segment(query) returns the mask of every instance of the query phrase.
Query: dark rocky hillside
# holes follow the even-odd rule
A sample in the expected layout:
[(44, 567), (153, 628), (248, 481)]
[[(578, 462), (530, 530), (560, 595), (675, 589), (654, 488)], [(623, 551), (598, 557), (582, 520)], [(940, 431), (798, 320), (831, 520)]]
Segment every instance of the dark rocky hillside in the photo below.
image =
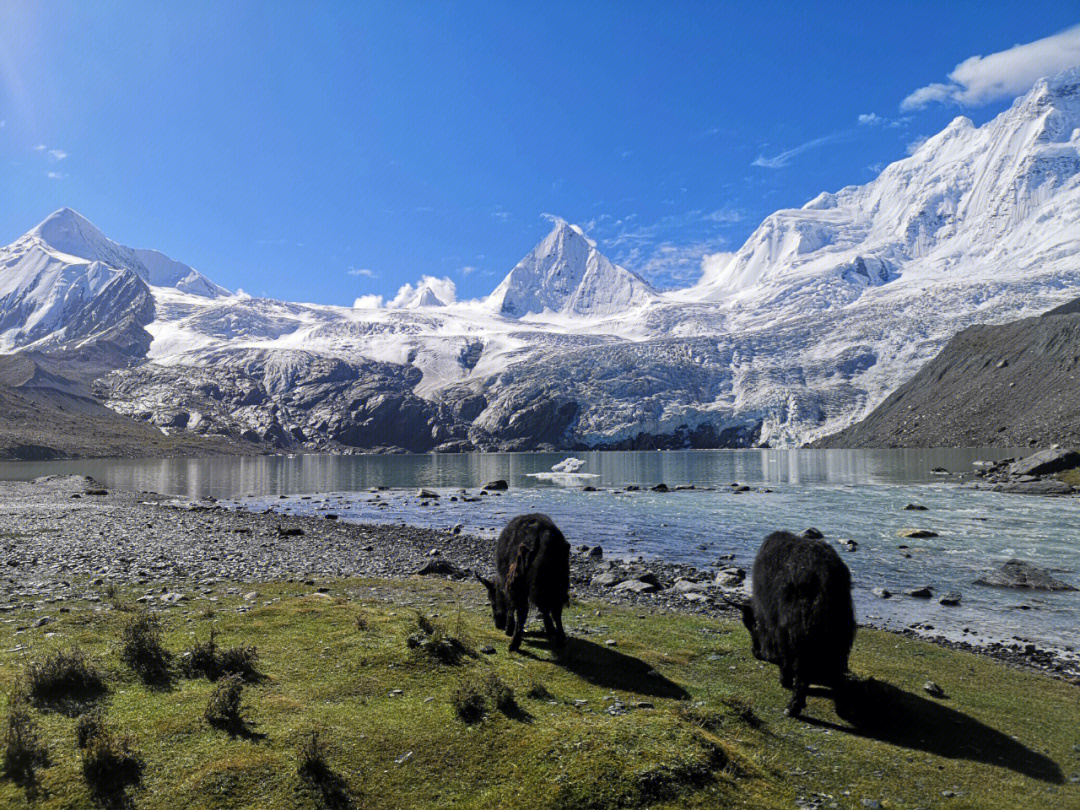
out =
[(1042, 315), (998, 326), (979, 325), (967, 328), (955, 336), (940, 353), (861, 422), (816, 443), (815, 447), (851, 448), (890, 447), (1029, 446), (1080, 445), (1080, 298)]

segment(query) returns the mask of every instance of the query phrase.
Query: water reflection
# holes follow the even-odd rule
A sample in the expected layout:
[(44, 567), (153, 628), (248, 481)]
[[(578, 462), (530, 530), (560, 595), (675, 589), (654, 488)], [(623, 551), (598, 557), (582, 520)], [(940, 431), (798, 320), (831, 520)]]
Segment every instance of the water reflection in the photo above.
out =
[(484, 454), (365, 456), (310, 455), (181, 459), (119, 459), (0, 463), (0, 480), (26, 480), (50, 474), (86, 474), (115, 489), (146, 490), (196, 497), (207, 495), (223, 498), (245, 495), (268, 495), (362, 490), (373, 486), (404, 487), (476, 487), (490, 479), (504, 478), (516, 487), (545, 487), (553, 484), (530, 477), (573, 455), (587, 462), (581, 471), (600, 475), (591, 482), (601, 486), (653, 483), (711, 485), (725, 485), (734, 481), (753, 484), (911, 484), (939, 480), (930, 471), (938, 466), (955, 472), (972, 472), (974, 461), (1020, 455), (1026, 451), (1001, 449), (941, 449), (933, 450), (752, 450), (550, 453), (496, 453)]

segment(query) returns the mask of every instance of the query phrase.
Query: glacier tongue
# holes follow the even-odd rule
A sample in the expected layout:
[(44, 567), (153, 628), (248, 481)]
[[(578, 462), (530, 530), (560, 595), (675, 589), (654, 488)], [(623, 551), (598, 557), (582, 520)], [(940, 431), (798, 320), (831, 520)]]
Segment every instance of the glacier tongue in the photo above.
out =
[(388, 430), (386, 443), (410, 447), (624, 447), (798, 444), (832, 433), (861, 418), (922, 366), (959, 330), (976, 323), (999, 323), (1039, 312), (1080, 295), (1080, 74), (1080, 68), (1040, 82), (1008, 110), (981, 127), (962, 117), (867, 184), (824, 193), (797, 209), (780, 210), (766, 218), (723, 269), (688, 290), (657, 292), (635, 273), (611, 263), (578, 228), (562, 221), (481, 302), (442, 301), (430, 287), (421, 287), (404, 308), (364, 310), (233, 297), (192, 270), (153, 251), (134, 251), (113, 242), (67, 208), (0, 252), (0, 350), (38, 341), (81, 339), (123, 315), (106, 304), (119, 283), (129, 300), (152, 308), (150, 363), (102, 380), (98, 390), (111, 407), (165, 425), (186, 424), (204, 432), (254, 433), (281, 446), (367, 446)]

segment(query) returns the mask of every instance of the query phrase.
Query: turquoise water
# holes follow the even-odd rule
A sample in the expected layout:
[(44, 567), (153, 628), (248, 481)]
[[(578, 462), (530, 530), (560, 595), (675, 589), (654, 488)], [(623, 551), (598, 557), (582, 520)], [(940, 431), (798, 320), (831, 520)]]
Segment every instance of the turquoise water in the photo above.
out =
[[(973, 462), (1018, 454), (1003, 450), (869, 451), (751, 450), (573, 454), (586, 462), (579, 472), (596, 476), (549, 481), (535, 478), (572, 454), (500, 454), (431, 456), (320, 456), (0, 464), (0, 478), (28, 478), (60, 472), (88, 473), (109, 486), (197, 497), (208, 494), (256, 508), (288, 509), (299, 513), (330, 509), (346, 520), (407, 523), (445, 529), (458, 524), (479, 535), (492, 535), (515, 513), (544, 510), (557, 521), (573, 544), (602, 545), (610, 555), (656, 557), (706, 566), (727, 554), (748, 570), (761, 537), (777, 528), (799, 531), (813, 525), (833, 541), (848, 537), (859, 544), (856, 552), (840, 551), (852, 571), (856, 605), (861, 621), (897, 628), (920, 622), (933, 625), (932, 633), (978, 641), (1022, 638), (1057, 647), (1075, 646), (1080, 617), (1080, 593), (1041, 594), (976, 586), (973, 580), (1013, 555), (1048, 568), (1070, 583), (1080, 584), (1080, 499), (1051, 499), (977, 491), (930, 471), (937, 466), (956, 473), (973, 471)], [(511, 491), (473, 503), (449, 502), (449, 496), (494, 478), (508, 479)], [(963, 595), (960, 607), (903, 596), (902, 590), (930, 584), (936, 596), (952, 590)], [(660, 483), (718, 487), (717, 491), (623, 492), (624, 485)], [(914, 541), (896, 536), (902, 528), (931, 528), (939, 537)], [(443, 495), (435, 505), (422, 506), (414, 491), (420, 486), (438, 489)], [(756, 491), (733, 494), (731, 482), (750, 484)], [(909, 501), (928, 507), (924, 513), (902, 510)], [(884, 601), (871, 592), (881, 586), (894, 593)], [(390, 486), (378, 499), (364, 489)], [(587, 483), (605, 490), (589, 494), (580, 489)]]

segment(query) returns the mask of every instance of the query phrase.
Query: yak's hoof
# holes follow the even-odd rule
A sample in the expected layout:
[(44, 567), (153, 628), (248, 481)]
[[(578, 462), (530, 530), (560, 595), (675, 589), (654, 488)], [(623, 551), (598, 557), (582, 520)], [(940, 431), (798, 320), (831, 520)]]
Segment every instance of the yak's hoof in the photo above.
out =
[(521, 645), (521, 639), (513, 639), (509, 645), (509, 652), (517, 652)]
[(792, 718), (798, 718), (805, 708), (805, 705), (800, 705), (793, 703), (787, 706), (784, 711), (785, 715)]

